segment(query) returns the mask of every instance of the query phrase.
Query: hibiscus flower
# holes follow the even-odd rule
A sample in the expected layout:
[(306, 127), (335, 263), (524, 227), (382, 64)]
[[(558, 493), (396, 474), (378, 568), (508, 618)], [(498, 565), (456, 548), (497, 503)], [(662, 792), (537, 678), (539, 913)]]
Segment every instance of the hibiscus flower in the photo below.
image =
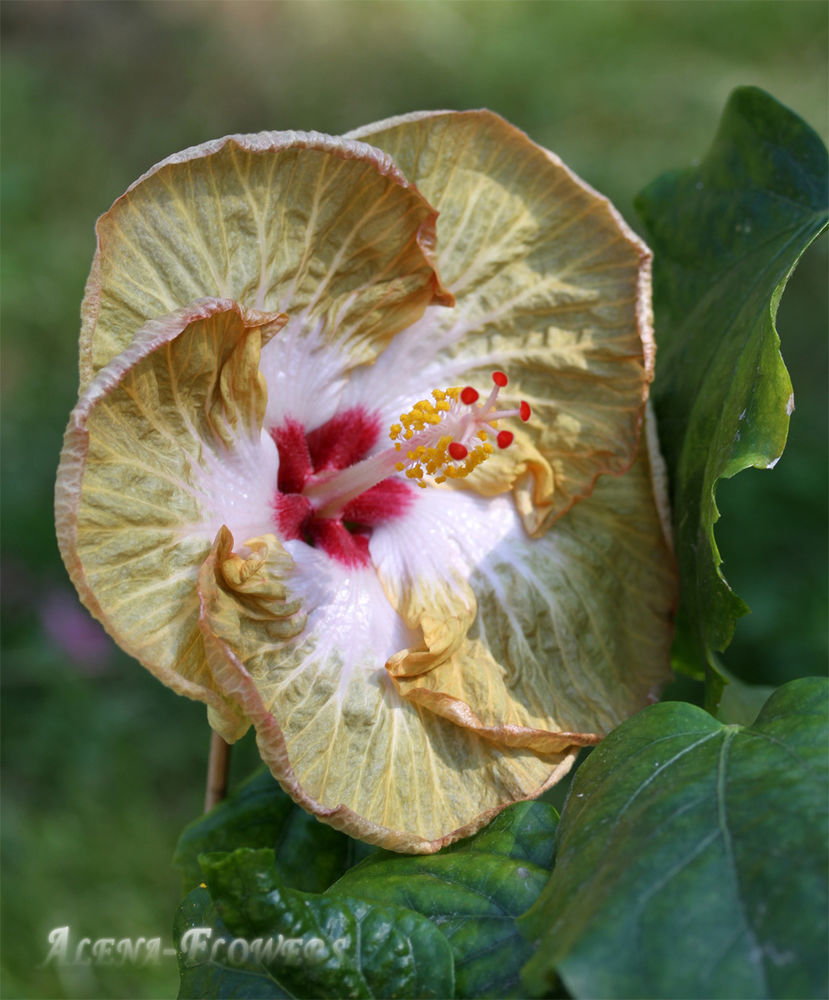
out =
[(434, 112), (381, 121), (342, 138), (294, 131), (231, 136), (177, 153), (142, 176), (97, 222), (98, 243), (82, 309), (80, 397), (67, 429), (55, 499), (62, 556), (82, 600), (120, 645), (174, 690), (206, 703), (211, 727), (231, 743), (253, 724), (262, 756), (286, 792), (322, 820), (365, 840), (398, 850), (426, 853), (471, 833), (511, 802), (537, 796), (566, 774), (577, 754), (653, 698), (666, 680), (675, 586), (659, 462), (644, 415), (653, 365), (648, 251), (612, 207), (547, 151), (491, 112)]

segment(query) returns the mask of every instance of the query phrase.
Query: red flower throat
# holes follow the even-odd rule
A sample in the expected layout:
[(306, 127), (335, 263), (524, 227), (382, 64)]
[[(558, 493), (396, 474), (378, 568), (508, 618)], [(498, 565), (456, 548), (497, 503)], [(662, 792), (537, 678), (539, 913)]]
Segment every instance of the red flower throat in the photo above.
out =
[(320, 516), (312, 502), (304, 493), (307, 488), (362, 460), (379, 439), (381, 430), (380, 419), (355, 406), (338, 414), (308, 433), (300, 423), (290, 419), (270, 431), (279, 453), (277, 492), (274, 503), (279, 533), (283, 540), (298, 539), (322, 550), (331, 557), (349, 567), (365, 566), (370, 562), (368, 547), (373, 528), (406, 512), (413, 501), (414, 491), (406, 481), (394, 476), (377, 483), (349, 501), (333, 516)]

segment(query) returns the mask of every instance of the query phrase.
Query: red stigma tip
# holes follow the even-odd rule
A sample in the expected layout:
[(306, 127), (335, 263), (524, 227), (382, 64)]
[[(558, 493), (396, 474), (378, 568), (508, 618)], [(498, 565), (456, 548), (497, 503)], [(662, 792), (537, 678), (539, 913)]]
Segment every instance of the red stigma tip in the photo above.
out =
[(468, 449), (462, 444), (458, 442), (451, 442), (448, 446), (448, 453), (454, 460), (459, 461), (465, 459), (468, 454)]
[(520, 403), (519, 412), (521, 420), (525, 422), (529, 420), (531, 413), (531, 409), (528, 403), (522, 400)]
[(470, 405), (476, 402), (479, 398), (479, 392), (471, 386), (467, 386), (461, 391), (460, 396), (461, 401), (465, 404)]
[(502, 449), (506, 448), (512, 443), (514, 439), (513, 433), (507, 430), (502, 430), (498, 432), (496, 440), (498, 447)]
[(496, 386), (501, 387), (505, 387), (508, 383), (508, 377), (504, 372), (500, 371), (494, 371), (492, 374), (492, 379)]

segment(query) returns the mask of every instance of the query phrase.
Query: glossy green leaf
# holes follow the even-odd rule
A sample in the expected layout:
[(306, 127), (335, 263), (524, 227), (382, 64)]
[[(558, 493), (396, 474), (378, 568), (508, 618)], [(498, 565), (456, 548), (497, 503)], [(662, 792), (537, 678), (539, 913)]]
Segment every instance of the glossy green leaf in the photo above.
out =
[(661, 443), (670, 475), (681, 589), (675, 660), (677, 666), (698, 675), (706, 671), (709, 706), (715, 709), (722, 686), (715, 655), (730, 643), (736, 619), (748, 610), (723, 579), (713, 530), (718, 514), (715, 498), (716, 482), (749, 467), (772, 468), (784, 448), (793, 401), (791, 382), (780, 355), (774, 320), (785, 282), (800, 256), (827, 223), (827, 151), (817, 135), (794, 114), (757, 88), (740, 88), (731, 95), (708, 156), (696, 167), (663, 175), (643, 191), (636, 202), (654, 252), (654, 302), (659, 355), (653, 392)]
[[(238, 956), (249, 963), (254, 956), (275, 986), (296, 997), (406, 997), (437, 998), (452, 997), (454, 989), (452, 953), (445, 938), (428, 919), (405, 907), (387, 903), (380, 905), (345, 896), (325, 896), (288, 889), (276, 872), (272, 849), (241, 849), (232, 853), (202, 854), (200, 861), (216, 911), (228, 932), (248, 946), (248, 954), (240, 944)], [(219, 997), (217, 974), (211, 970), (203, 995)], [(232, 958), (233, 942), (228, 947), (228, 959)]]
[(429, 917), (449, 940), (454, 957), (457, 997), (508, 997), (525, 995), (519, 979), (521, 966), (528, 960), (533, 950), (517, 929), (516, 918), (532, 905), (548, 880), (558, 816), (552, 806), (542, 802), (520, 803), (503, 812), (484, 831), (435, 855), (410, 857), (385, 853), (375, 855), (349, 871), (328, 891), (327, 896), (349, 895), (376, 902), (397, 902)]
[(236, 998), (242, 1000), (279, 1000), (290, 997), (262, 967), (255, 957), (231, 954), (233, 961), (228, 955), (228, 949), (234, 939), (221, 920), (206, 888), (199, 887), (190, 892), (180, 906), (175, 919), (173, 935), (178, 954), (180, 981), (179, 1000), (194, 998)]
[(202, 877), (198, 861), (199, 854), (212, 851), (232, 851), (240, 847), (262, 848), (269, 847), (275, 851), (276, 869), (287, 886), (309, 892), (321, 892), (351, 866), (371, 853), (373, 849), (320, 822), (296, 805), (281, 788), (265, 767), (256, 772), (215, 808), (189, 825), (181, 834), (173, 861), (182, 874), (185, 893), (200, 882)]
[(593, 753), (577, 773), (560, 823), (555, 870), (539, 900), (519, 924), (538, 950), (525, 969), (525, 985), (536, 994), (546, 991), (556, 970), (576, 997), (793, 998), (827, 996), (827, 772), (827, 717), (829, 682), (809, 677), (789, 683), (772, 695), (752, 726), (722, 725), (695, 705), (667, 702), (648, 708), (615, 730)]
[[(408, 857), (385, 852), (374, 854), (339, 880), (326, 894), (353, 906), (399, 904), (431, 920), (448, 941), (456, 968), (456, 996), (520, 996), (519, 971), (532, 949), (516, 928), (515, 919), (533, 903), (549, 877), (558, 815), (553, 807), (543, 802), (523, 802), (503, 811), (483, 830), (433, 856)], [(187, 939), (189, 953), (180, 954), (182, 996), (283, 996), (284, 978), (279, 986), (254, 958), (240, 963), (227, 961), (227, 946), (234, 940), (205, 889), (196, 889), (184, 900), (177, 918), (177, 942), (187, 930), (207, 926), (211, 934)], [(218, 844), (230, 848), (244, 841), (274, 843), (274, 820), (283, 815), (279, 798), (263, 775), (257, 774), (240, 788), (236, 795), (191, 827), (182, 838), (177, 856), (183, 868), (200, 844)], [(302, 830), (294, 856), (306, 844), (305, 868), (314, 867), (317, 847)], [(354, 841), (351, 854), (370, 849)], [(277, 856), (277, 870), (283, 882), (284, 865)], [(308, 876), (288, 871), (295, 879)], [(281, 850), (290, 835), (278, 842)]]

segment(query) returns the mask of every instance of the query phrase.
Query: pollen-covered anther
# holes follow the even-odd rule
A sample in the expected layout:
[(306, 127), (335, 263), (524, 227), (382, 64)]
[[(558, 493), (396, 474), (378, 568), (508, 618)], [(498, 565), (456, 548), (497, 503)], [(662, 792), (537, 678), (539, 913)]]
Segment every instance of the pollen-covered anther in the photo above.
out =
[(482, 401), (479, 391), (471, 385), (432, 390), (432, 400), (420, 400), (390, 428), (390, 437), (396, 449), (406, 455), (405, 475), (423, 486), (466, 477), (495, 451), (489, 437), (494, 437), (499, 449), (509, 448), (515, 438), (512, 431), (498, 430), (498, 420), (517, 417), (526, 421), (530, 415), (529, 405), (522, 401), (518, 408), (500, 411), (495, 405), (500, 390), (509, 383), (505, 373), (497, 370), (491, 374), (494, 386), (487, 399)]

